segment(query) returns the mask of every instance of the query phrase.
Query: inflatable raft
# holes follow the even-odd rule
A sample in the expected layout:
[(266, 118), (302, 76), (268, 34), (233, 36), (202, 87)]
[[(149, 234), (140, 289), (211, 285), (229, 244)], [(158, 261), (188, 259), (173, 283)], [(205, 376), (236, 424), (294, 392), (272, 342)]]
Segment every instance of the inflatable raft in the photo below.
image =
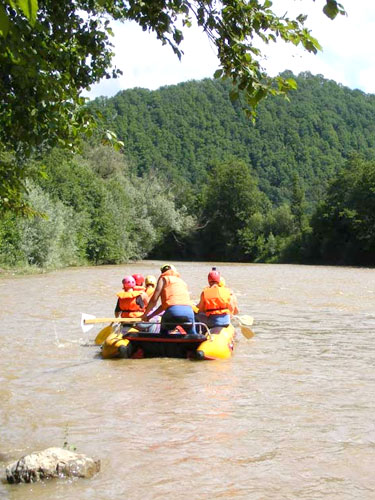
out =
[(203, 324), (200, 329), (203, 332), (194, 337), (182, 332), (178, 329), (165, 335), (158, 333), (151, 333), (147, 331), (141, 331), (135, 324), (127, 327), (120, 326), (106, 338), (101, 348), (102, 357), (106, 359), (111, 358), (126, 358), (134, 359), (158, 357), (169, 357), (202, 360), (229, 359), (232, 355), (234, 346), (235, 328), (231, 325), (224, 327), (218, 327), (209, 329)]

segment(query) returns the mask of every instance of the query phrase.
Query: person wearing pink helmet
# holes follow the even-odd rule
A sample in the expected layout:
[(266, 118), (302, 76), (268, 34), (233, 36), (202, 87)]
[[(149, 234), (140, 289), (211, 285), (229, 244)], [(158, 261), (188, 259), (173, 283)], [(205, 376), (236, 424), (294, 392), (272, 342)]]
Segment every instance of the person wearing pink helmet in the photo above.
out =
[(218, 327), (224, 327), (229, 325), (231, 314), (237, 314), (238, 310), (235, 299), (230, 289), (220, 284), (221, 280), (220, 272), (214, 266), (208, 274), (208, 280), (209, 286), (202, 291), (199, 304), (197, 306), (199, 312), (196, 316), (196, 319), (206, 324), (209, 328)]
[(136, 282), (133, 276), (127, 276), (122, 280), (123, 290), (117, 293), (118, 300), (115, 309), (115, 317), (134, 318), (138, 318), (142, 317), (148, 303), (149, 299), (148, 295), (142, 290), (136, 290)]

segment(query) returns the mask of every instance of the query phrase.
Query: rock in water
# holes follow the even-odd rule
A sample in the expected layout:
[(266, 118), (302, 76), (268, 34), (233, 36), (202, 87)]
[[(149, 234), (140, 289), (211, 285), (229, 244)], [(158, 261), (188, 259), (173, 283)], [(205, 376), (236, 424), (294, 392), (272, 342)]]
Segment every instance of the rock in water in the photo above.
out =
[(6, 469), (6, 478), (9, 483), (18, 483), (22, 482), (26, 483), (35, 482), (47, 479), (67, 477), (75, 477), (90, 478), (100, 470), (100, 460), (95, 459), (61, 448), (53, 447), (42, 451), (32, 453), (23, 457), (17, 461), (8, 465)]

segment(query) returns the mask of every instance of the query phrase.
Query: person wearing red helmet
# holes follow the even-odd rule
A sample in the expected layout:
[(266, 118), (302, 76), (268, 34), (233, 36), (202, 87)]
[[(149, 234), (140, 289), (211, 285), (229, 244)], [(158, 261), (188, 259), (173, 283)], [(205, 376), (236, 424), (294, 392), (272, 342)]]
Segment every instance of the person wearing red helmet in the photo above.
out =
[[(187, 286), (174, 266), (170, 264), (166, 264), (161, 267), (161, 274), (157, 282), (155, 290), (145, 311), (143, 318), (146, 322), (156, 315), (164, 311), (162, 316), (160, 333), (164, 335), (177, 326), (182, 326), (188, 335), (193, 336), (197, 335), (195, 328), (194, 313), (191, 305), (191, 301)], [(160, 297), (161, 305), (156, 309), (154, 309)]]
[(149, 299), (148, 295), (142, 290), (136, 290), (136, 282), (133, 276), (127, 276), (122, 280), (123, 290), (117, 293), (118, 300), (115, 309), (115, 317), (136, 318), (143, 316), (145, 310)]
[(208, 274), (208, 280), (209, 286), (202, 291), (199, 304), (197, 306), (199, 312), (196, 316), (196, 319), (206, 324), (209, 328), (229, 326), (230, 318), (231, 314), (237, 314), (238, 310), (235, 299), (230, 289), (220, 284), (221, 280), (220, 272), (214, 267)]
[(143, 275), (139, 273), (136, 273), (131, 276), (133, 277), (135, 281), (135, 285), (134, 289), (136, 290), (140, 290), (145, 291), (145, 289), (146, 289), (144, 285), (145, 279)]

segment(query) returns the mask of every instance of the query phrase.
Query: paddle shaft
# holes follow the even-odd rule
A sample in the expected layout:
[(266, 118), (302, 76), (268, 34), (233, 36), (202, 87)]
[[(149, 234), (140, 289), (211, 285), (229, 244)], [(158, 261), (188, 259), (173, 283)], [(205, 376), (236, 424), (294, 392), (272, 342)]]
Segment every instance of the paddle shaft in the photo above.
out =
[(141, 319), (139, 318), (112, 318), (108, 317), (110, 318), (100, 318), (84, 319), (83, 322), (85, 324), (109, 323), (136, 323), (141, 321)]

